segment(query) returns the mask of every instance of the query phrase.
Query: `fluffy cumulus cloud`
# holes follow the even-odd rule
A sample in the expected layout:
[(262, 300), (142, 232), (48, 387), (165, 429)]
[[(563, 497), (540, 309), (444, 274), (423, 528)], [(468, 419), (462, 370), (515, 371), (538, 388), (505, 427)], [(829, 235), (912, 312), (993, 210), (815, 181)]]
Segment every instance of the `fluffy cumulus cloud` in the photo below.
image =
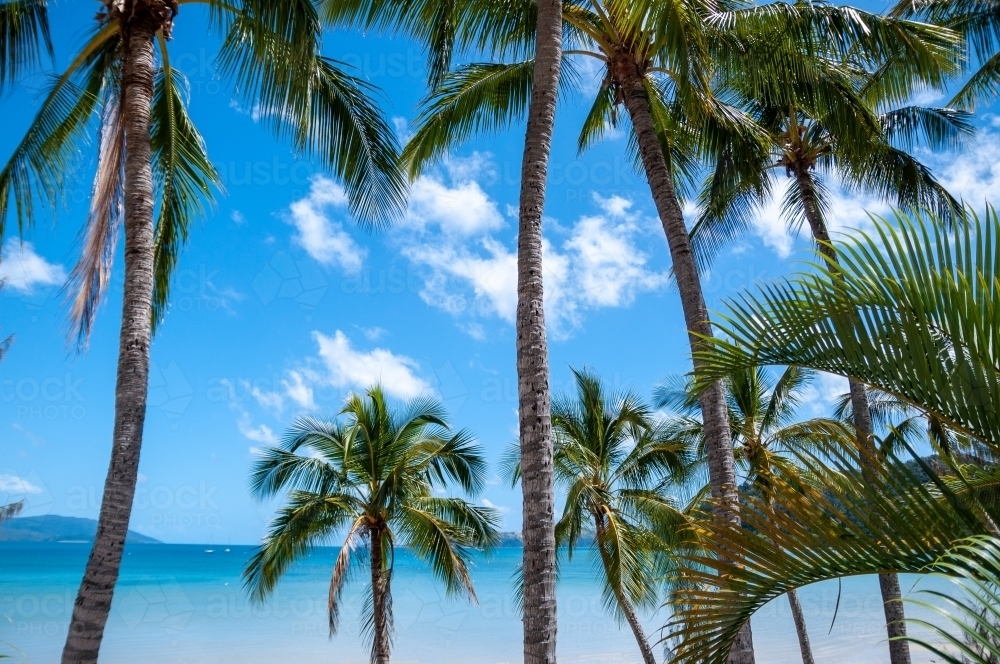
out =
[(312, 179), (309, 193), (305, 198), (292, 202), (286, 219), (298, 230), (293, 239), (317, 262), (332, 267), (338, 267), (348, 273), (355, 274), (360, 271), (367, 253), (365, 249), (359, 246), (344, 229), (341, 223), (331, 218), (331, 213), (347, 213), (347, 197), (343, 187), (323, 176), (317, 176)]
[(29, 293), (39, 286), (53, 286), (63, 284), (67, 277), (65, 270), (61, 265), (50, 263), (34, 251), (34, 246), (29, 242), (21, 242), (15, 239), (8, 239), (0, 252), (0, 281), (6, 281), (6, 285), (11, 289), (24, 293)]
[[(495, 204), (471, 178), (491, 175), (491, 167), (481, 154), (467, 160), (449, 163), (443, 173), (424, 177), (419, 201), (411, 205), (410, 223), (395, 234), (402, 254), (422, 272), (424, 282), (420, 295), (426, 302), (459, 317), (497, 317), (513, 323), (516, 308), (517, 260), (515, 247), (497, 238), (497, 232), (508, 226)], [(581, 324), (587, 309), (628, 306), (640, 292), (659, 289), (667, 284), (667, 273), (650, 269), (648, 256), (638, 248), (641, 235), (655, 231), (655, 225), (632, 210), (632, 201), (618, 196), (603, 198), (594, 196), (595, 214), (585, 215), (567, 228), (553, 224), (559, 235), (543, 239), (543, 262), (547, 316), (552, 333), (565, 337)], [(478, 339), (482, 336), (483, 326), (465, 319), (460, 325)]]
[(364, 389), (376, 383), (381, 384), (387, 394), (403, 399), (408, 399), (432, 392), (431, 385), (415, 374), (419, 367), (416, 361), (406, 356), (396, 354), (386, 349), (378, 348), (368, 351), (356, 349), (346, 335), (338, 330), (331, 337), (318, 332), (312, 333), (319, 347), (318, 356), (325, 371), (318, 374), (318, 379), (321, 384), (343, 390), (354, 389)]

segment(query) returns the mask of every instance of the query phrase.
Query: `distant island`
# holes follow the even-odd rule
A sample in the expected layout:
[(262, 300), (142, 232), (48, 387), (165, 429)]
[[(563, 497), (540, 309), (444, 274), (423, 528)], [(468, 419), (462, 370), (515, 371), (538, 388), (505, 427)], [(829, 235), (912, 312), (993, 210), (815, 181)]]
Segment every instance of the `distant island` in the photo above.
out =
[[(15, 518), (0, 524), (0, 541), (63, 542), (94, 542), (98, 522), (92, 519), (54, 515)], [(160, 544), (159, 540), (128, 530), (126, 543), (143, 544)]]

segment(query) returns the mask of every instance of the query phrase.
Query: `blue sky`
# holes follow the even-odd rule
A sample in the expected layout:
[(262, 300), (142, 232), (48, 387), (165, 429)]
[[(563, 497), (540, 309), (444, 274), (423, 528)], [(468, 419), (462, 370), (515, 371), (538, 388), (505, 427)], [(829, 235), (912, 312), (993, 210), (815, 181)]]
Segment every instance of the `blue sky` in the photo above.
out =
[[(349, 218), (338, 183), (269, 134), (214, 75), (215, 39), (205, 34), (202, 11), (186, 4), (176, 22), (171, 60), (191, 81), (191, 112), (227, 185), (212, 213), (195, 229), (177, 271), (169, 314), (152, 347), (150, 398), (132, 528), (170, 542), (251, 543), (261, 537), (274, 505), (257, 505), (248, 498), (247, 475), (255, 449), (273, 442), (299, 414), (334, 415), (348, 392), (380, 379), (397, 399), (433, 393), (446, 403), (455, 425), (473, 430), (494, 462), (516, 435), (514, 340), (516, 203), (523, 126), (467, 144), (414, 184), (409, 211), (391, 230), (363, 232)], [(593, 366), (611, 386), (647, 395), (660, 379), (689, 370), (689, 359), (679, 300), (667, 282), (668, 252), (645, 185), (632, 168), (620, 135), (579, 157), (575, 136), (602, 74), (582, 63), (576, 90), (565, 98), (557, 120), (546, 213), (546, 286), (553, 392), (569, 389), (570, 367)], [(93, 168), (93, 152), (84, 149), (61, 208), (41, 214), (22, 245), (11, 231), (3, 243), (0, 275), (9, 281), (0, 298), (0, 328), (16, 340), (0, 367), (0, 500), (26, 498), (29, 513), (96, 517), (110, 448), (121, 289), (121, 262), (86, 353), (76, 354), (66, 343), (66, 314), (59, 288), (76, 259)], [(404, 137), (424, 87), (423, 55), (407, 40), (337, 33), (326, 36), (325, 54), (346, 62), (383, 90), (384, 110)], [(806, 240), (788, 235), (774, 205), (760, 212), (755, 232), (723, 254), (704, 283), (711, 306), (757, 281), (780, 277), (809, 255)], [(1000, 201), (1000, 128), (988, 112), (979, 118), (980, 133), (965, 154), (924, 154), (952, 192), (972, 202)], [(32, 118), (47, 80), (35, 76), (1, 99), (0, 158), (6, 159)], [(92, 2), (58, 3), (52, 10), (58, 64), (65, 63), (93, 18)], [(886, 212), (884, 203), (834, 190), (834, 224), (841, 229), (865, 226), (865, 211)], [(504, 511), (507, 530), (520, 527), (520, 497), (494, 474), (482, 499)], [(821, 413), (842, 385), (835, 378), (817, 381), (807, 411)]]

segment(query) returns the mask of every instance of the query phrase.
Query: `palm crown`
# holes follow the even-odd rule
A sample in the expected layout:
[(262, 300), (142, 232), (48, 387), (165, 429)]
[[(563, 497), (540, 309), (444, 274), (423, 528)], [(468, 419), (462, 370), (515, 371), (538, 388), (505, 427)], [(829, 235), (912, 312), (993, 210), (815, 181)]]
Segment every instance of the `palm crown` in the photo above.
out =
[(330, 585), (329, 621), (331, 633), (337, 630), (339, 602), (351, 564), (359, 561), (358, 550), (367, 546), (373, 569), (385, 586), (373, 583), (369, 598), (375, 608), (369, 615), (374, 633), (373, 650), (391, 629), (391, 578), (395, 548), (402, 545), (430, 566), (449, 592), (475, 597), (469, 569), (471, 549), (489, 549), (498, 542), (498, 514), (492, 509), (471, 504), (459, 497), (443, 497), (434, 492), (453, 483), (470, 495), (483, 488), (486, 466), (478, 447), (467, 431), (449, 432), (441, 404), (420, 398), (399, 410), (392, 408), (378, 385), (362, 395), (352, 395), (342, 411), (347, 420), (342, 423), (303, 418), (289, 431), (282, 445), (265, 450), (252, 471), (251, 492), (261, 500), (287, 491), (286, 502), (272, 523), (267, 537), (249, 562), (244, 573), (245, 586), (258, 601), (270, 595), (288, 567), (318, 545), (329, 543), (334, 536), (345, 535)]
[[(322, 24), (318, 4), (307, 0), (285, 3), (245, 0), (235, 4), (205, 0), (213, 29), (223, 39), (217, 62), (220, 74), (248, 104), (260, 108), (265, 123), (298, 150), (317, 159), (343, 180), (353, 211), (363, 223), (387, 218), (403, 205), (405, 184), (396, 167), (398, 149), (394, 133), (371, 98), (372, 85), (347, 73), (341, 64), (321, 55)], [(35, 201), (56, 205), (78, 149), (93, 130), (99, 135), (98, 163), (81, 259), (71, 274), (74, 328), (84, 341), (108, 282), (123, 210), (124, 108), (119, 97), (124, 49), (119, 24), (123, 3), (106, 1), (83, 47), (51, 85), (34, 120), (0, 172), (0, 238), (11, 215), (22, 233), (33, 222)], [(153, 315), (154, 324), (162, 319), (167, 306), (170, 277), (193, 221), (202, 215), (221, 183), (202, 138), (187, 112), (189, 92), (184, 76), (170, 65), (168, 41), (177, 6), (162, 2), (165, 19), (156, 34), (158, 58), (151, 111), (150, 141), (156, 204)], [(37, 63), (48, 35), (46, 7), (42, 0), (20, 0), (0, 4), (0, 87)]]

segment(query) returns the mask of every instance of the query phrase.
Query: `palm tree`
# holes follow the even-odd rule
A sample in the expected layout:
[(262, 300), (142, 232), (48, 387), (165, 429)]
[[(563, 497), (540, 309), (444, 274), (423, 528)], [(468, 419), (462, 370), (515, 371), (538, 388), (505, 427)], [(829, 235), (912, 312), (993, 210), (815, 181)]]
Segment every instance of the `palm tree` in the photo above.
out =
[(476, 494), (483, 488), (486, 465), (478, 446), (467, 431), (450, 432), (442, 405), (432, 400), (418, 399), (397, 410), (389, 406), (381, 386), (373, 386), (363, 395), (352, 394), (341, 412), (348, 417), (344, 424), (301, 418), (287, 434), (281, 446), (265, 449), (251, 474), (252, 493), (261, 500), (286, 492), (286, 502), (271, 524), (268, 534), (248, 563), (243, 574), (244, 584), (254, 600), (262, 601), (270, 595), (287, 569), (315, 548), (344, 533), (344, 540), (334, 566), (329, 595), (329, 627), (332, 635), (337, 630), (341, 595), (352, 563), (362, 563), (362, 550), (370, 568), (370, 621), (363, 630), (372, 637), (371, 663), (388, 664), (393, 630), (391, 584), (396, 545), (404, 546), (433, 569), (450, 594), (462, 594), (476, 601), (469, 569), (472, 549), (490, 549), (499, 542), (497, 511), (471, 504), (460, 498), (435, 495), (452, 483), (468, 494)]
[[(697, 351), (712, 333), (695, 259), (683, 217), (680, 194), (685, 180), (696, 168), (698, 152), (710, 152), (725, 137), (737, 137), (749, 150), (766, 151), (766, 138), (750, 118), (713, 95), (710, 82), (725, 88), (733, 79), (759, 90), (816, 84), (814, 66), (801, 66), (802, 51), (813, 54), (808, 64), (821, 68), (832, 52), (878, 65), (893, 59), (894, 82), (911, 75), (914, 61), (929, 71), (946, 67), (953, 52), (954, 34), (907, 22), (890, 20), (856, 10), (801, 3), (792, 6), (779, 3), (747, 10), (724, 4), (710, 10), (696, 3), (633, 3), (566, 0), (563, 10), (570, 44), (565, 55), (596, 58), (606, 66), (606, 79), (583, 126), (579, 143), (582, 150), (600, 138), (617, 119), (616, 106), (624, 104), (632, 126), (632, 142), (647, 179), (668, 243), (692, 350)], [(428, 97), (414, 136), (403, 151), (413, 176), (425, 165), (475, 132), (500, 129), (523, 115), (536, 64), (528, 60), (509, 64), (480, 64), (465, 66), (443, 80), (442, 86)], [(722, 384), (709, 386), (699, 398), (708, 437), (707, 447), (710, 482), (719, 518), (739, 521), (736, 484)], [(747, 625), (732, 662), (753, 662), (752, 637)]]
[[(936, 217), (910, 219), (898, 212), (891, 220), (875, 219), (875, 232), (836, 247), (839, 262), (763, 288), (730, 303), (723, 328), (727, 339), (717, 339), (702, 356), (706, 369), (695, 381), (706, 382), (759, 365), (793, 365), (838, 373), (890, 394), (995, 453), (1000, 450), (1000, 431), (995, 406), (1000, 394), (996, 371), (997, 330), (992, 318), (997, 297), (995, 238), (1000, 231), (1000, 218), (991, 208), (982, 219), (967, 211), (967, 223), (950, 230)], [(699, 596), (700, 606), (677, 615), (688, 649), (681, 662), (721, 661), (723, 651), (745, 619), (767, 599), (802, 585), (847, 574), (939, 571), (956, 575), (956, 568), (940, 561), (957, 541), (969, 536), (1000, 535), (996, 502), (978, 499), (976, 481), (987, 480), (995, 491), (996, 473), (967, 474), (962, 467), (947, 481), (911, 451), (912, 460), (930, 480), (928, 486), (889, 448), (876, 454), (865, 447), (831, 447), (818, 456), (834, 461), (831, 471), (817, 458), (801, 459), (822, 482), (823, 492), (811, 491), (779, 472), (772, 491), (781, 521), (775, 526), (756, 513), (751, 523), (763, 536), (717, 527), (712, 539), (740, 547), (757, 563), (752, 570), (719, 564), (727, 587)], [(714, 626), (698, 625), (707, 617), (721, 614), (726, 617)]]
[[(76, 151), (98, 119), (99, 137), (98, 163), (81, 259), (71, 274), (72, 318), (76, 341), (83, 347), (108, 283), (117, 232), (125, 231), (125, 282), (111, 461), (102, 501), (97, 534), (76, 601), (62, 662), (96, 662), (117, 578), (135, 487), (146, 405), (149, 352), (152, 334), (166, 312), (171, 275), (193, 220), (202, 213), (219, 181), (202, 139), (187, 114), (184, 76), (171, 67), (167, 45), (179, 5), (172, 0), (104, 0), (96, 25), (83, 48), (53, 84), (27, 132), (0, 173), (0, 238), (8, 215), (15, 215), (21, 233), (32, 223), (36, 198), (55, 205)], [(221, 73), (250, 104), (261, 108), (269, 126), (299, 149), (316, 157), (344, 181), (355, 213), (363, 220), (374, 221), (402, 203), (405, 180), (398, 174), (395, 136), (368, 94), (372, 88), (320, 55), (321, 23), (312, 0), (282, 3), (248, 0), (228, 4), (207, 0), (212, 25), (224, 39), (218, 58)], [(44, 35), (44, 1), (4, 4), (4, 49), (0, 49), (0, 70), (6, 75), (19, 72), (31, 52), (10, 49), (46, 41), (24, 37), (33, 25)], [(11, 17), (35, 16), (35, 23), (12, 21)], [(20, 30), (20, 39), (6, 37)]]
[[(961, 214), (960, 204), (936, 181), (928, 168), (905, 150), (922, 137), (931, 147), (954, 146), (973, 130), (967, 114), (952, 109), (909, 106), (884, 110), (895, 100), (913, 94), (911, 78), (885, 85), (892, 67), (885, 67), (853, 84), (847, 72), (831, 66), (824, 84), (829, 88), (825, 94), (804, 96), (792, 88), (745, 101), (758, 124), (768, 132), (771, 149), (764, 152), (742, 149), (741, 140), (720, 144), (715, 160), (716, 167), (701, 193), (702, 213), (692, 232), (692, 241), (703, 262), (724, 243), (746, 233), (754, 213), (773, 196), (779, 168), (791, 179), (781, 209), (788, 225), (795, 230), (805, 220), (822, 258), (834, 266), (837, 261), (827, 225), (827, 186), (820, 174), (839, 176), (842, 184), (851, 191), (872, 192), (908, 210), (934, 209), (944, 221)], [(898, 579), (893, 575), (880, 575), (893, 664), (910, 662), (907, 641), (893, 638), (905, 634)], [(872, 441), (873, 432), (864, 385), (852, 380), (850, 386), (854, 424), (861, 441)]]
[[(815, 449), (818, 444), (835, 439), (845, 443), (853, 439), (850, 430), (837, 419), (820, 418), (798, 421), (797, 417), (808, 387), (814, 378), (814, 372), (793, 366), (786, 369), (777, 380), (764, 368), (743, 369), (725, 378), (724, 383), (736, 464), (744, 479), (744, 490), (767, 496), (771, 489), (771, 480), (779, 469), (787, 473), (795, 472), (795, 454)], [(657, 386), (654, 395), (654, 406), (668, 411), (670, 416), (665, 425), (668, 439), (683, 441), (701, 450), (705, 444), (705, 432), (697, 412), (697, 393), (691, 380), (673, 380)], [(804, 664), (813, 664), (814, 660), (803, 613), (795, 589), (786, 592), (794, 623)]]
[(685, 479), (690, 462), (688, 447), (665, 438), (663, 428), (656, 425), (647, 406), (633, 394), (609, 395), (598, 377), (592, 372), (573, 370), (578, 392), (575, 399), (559, 398), (553, 404), (554, 455), (556, 482), (566, 491), (566, 502), (555, 530), (557, 546), (566, 546), (570, 559), (589, 522), (593, 529), (593, 543), (603, 574), (605, 604), (627, 622), (633, 632), (645, 664), (655, 664), (656, 659), (636, 611), (656, 609), (660, 602), (659, 586), (667, 572), (672, 547), (685, 520), (667, 491)]
[[(393, 0), (327, 0), (324, 5), (326, 19), (336, 25), (350, 25), (405, 33), (418, 41), (427, 52), (428, 83), (432, 95), (443, 89), (456, 49), (503, 56), (533, 53), (529, 80), (521, 91), (528, 116), (522, 163), (519, 205), (516, 330), (516, 364), (518, 379), (519, 435), (524, 465), (523, 493), (524, 655), (526, 664), (553, 664), (556, 660), (556, 605), (555, 588), (556, 554), (553, 530), (555, 506), (553, 482), (548, 355), (543, 302), (542, 227), (548, 163), (562, 60), (563, 9), (561, 0), (526, 0), (498, 3), (487, 0), (416, 0), (410, 3)], [(413, 168), (411, 175), (415, 178), (420, 168)]]

